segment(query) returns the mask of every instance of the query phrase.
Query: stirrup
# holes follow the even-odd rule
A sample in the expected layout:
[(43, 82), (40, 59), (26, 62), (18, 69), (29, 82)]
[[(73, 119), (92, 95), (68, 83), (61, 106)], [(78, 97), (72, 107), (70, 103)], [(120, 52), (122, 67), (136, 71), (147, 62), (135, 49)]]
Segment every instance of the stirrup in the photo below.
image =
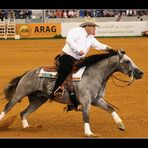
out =
[(63, 98), (64, 90), (64, 88), (60, 86), (54, 93), (54, 96), (58, 98)]

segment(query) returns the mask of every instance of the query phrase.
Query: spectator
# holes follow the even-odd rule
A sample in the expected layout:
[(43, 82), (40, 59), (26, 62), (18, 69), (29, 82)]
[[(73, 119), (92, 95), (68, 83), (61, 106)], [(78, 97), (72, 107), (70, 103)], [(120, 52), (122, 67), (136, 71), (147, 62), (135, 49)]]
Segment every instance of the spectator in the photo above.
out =
[(79, 15), (80, 17), (84, 17), (84, 10), (81, 10), (80, 8)]
[(74, 17), (77, 18), (79, 17), (79, 10), (73, 10), (74, 14)]
[(122, 14), (121, 13), (117, 13), (119, 14), (115, 15), (116, 21), (121, 21), (122, 19)]
[(0, 18), (2, 22), (4, 19), (4, 15), (1, 9), (0, 12)]
[(74, 13), (73, 10), (69, 10), (68, 12), (68, 16), (69, 18), (73, 18), (74, 17)]
[(8, 20), (9, 18), (11, 22), (15, 17), (13, 10), (9, 10), (8, 15)]
[(26, 10), (25, 14), (26, 12), (26, 18), (31, 19), (32, 13), (32, 11), (30, 10)]
[(51, 12), (50, 14), (50, 10), (46, 10), (46, 17), (49, 18), (50, 18)]
[(93, 16), (91, 16), (91, 11), (89, 10), (85, 10), (84, 12), (84, 16), (85, 18), (89, 18)]
[(68, 16), (67, 15), (67, 11), (65, 10), (63, 10), (63, 18), (67, 18)]

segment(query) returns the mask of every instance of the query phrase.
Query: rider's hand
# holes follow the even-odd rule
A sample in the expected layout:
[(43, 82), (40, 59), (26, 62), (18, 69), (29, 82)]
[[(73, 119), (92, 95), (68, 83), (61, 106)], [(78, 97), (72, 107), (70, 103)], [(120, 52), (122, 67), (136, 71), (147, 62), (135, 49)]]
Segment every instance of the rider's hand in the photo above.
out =
[(82, 50), (78, 53), (80, 56), (84, 55), (84, 52)]
[(112, 47), (108, 46), (107, 48), (106, 46), (106, 51), (110, 53), (114, 51), (115, 51)]
[(113, 50), (113, 48), (109, 46), (107, 46), (106, 49), (108, 51)]

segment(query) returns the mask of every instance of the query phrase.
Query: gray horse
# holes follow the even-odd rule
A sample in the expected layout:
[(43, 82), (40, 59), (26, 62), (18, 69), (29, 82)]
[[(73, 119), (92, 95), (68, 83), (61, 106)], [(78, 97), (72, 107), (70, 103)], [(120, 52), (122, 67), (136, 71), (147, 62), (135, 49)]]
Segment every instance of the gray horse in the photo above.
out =
[[(123, 50), (113, 51), (109, 53), (99, 54), (89, 56), (84, 59), (79, 66), (80, 67), (87, 66), (82, 77), (81, 81), (77, 82), (74, 82), (76, 94), (79, 102), (82, 108), (82, 112), (84, 124), (84, 134), (87, 136), (95, 136), (95, 134), (91, 131), (89, 123), (89, 111), (90, 105), (100, 107), (111, 114), (114, 120), (118, 125), (119, 129), (124, 130), (125, 128), (123, 122), (116, 112), (114, 108), (111, 104), (104, 100), (104, 91), (109, 78), (115, 72), (120, 72), (125, 74), (134, 79), (141, 79), (143, 74), (143, 73), (125, 53)], [(20, 102), (23, 97), (28, 96), (29, 102), (29, 106), (25, 110), (20, 113), (23, 128), (30, 127), (27, 120), (27, 116), (34, 112), (36, 110), (43, 104), (48, 100), (49, 92), (51, 86), (52, 88), (56, 79), (39, 78), (38, 75), (41, 68), (40, 67), (27, 72), (21, 76), (19, 76), (10, 81), (4, 89), (5, 96), (9, 101), (4, 108), (4, 109), (0, 114), (0, 120), (4, 119), (3, 118), (17, 102)], [(54, 101), (70, 105), (71, 103), (67, 89), (66, 87), (62, 98), (55, 98)]]

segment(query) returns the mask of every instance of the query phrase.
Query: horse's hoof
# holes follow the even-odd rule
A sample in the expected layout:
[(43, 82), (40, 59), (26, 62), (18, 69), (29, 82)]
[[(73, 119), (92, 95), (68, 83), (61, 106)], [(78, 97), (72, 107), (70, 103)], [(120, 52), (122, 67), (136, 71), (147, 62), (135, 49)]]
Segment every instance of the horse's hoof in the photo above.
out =
[(0, 122), (2, 120), (4, 116), (5, 116), (3, 112), (1, 112), (0, 115)]
[(118, 128), (123, 131), (125, 130), (125, 126), (124, 126), (123, 122), (121, 122), (118, 124)]
[(97, 137), (97, 135), (93, 133), (89, 133), (85, 134), (87, 137)]

